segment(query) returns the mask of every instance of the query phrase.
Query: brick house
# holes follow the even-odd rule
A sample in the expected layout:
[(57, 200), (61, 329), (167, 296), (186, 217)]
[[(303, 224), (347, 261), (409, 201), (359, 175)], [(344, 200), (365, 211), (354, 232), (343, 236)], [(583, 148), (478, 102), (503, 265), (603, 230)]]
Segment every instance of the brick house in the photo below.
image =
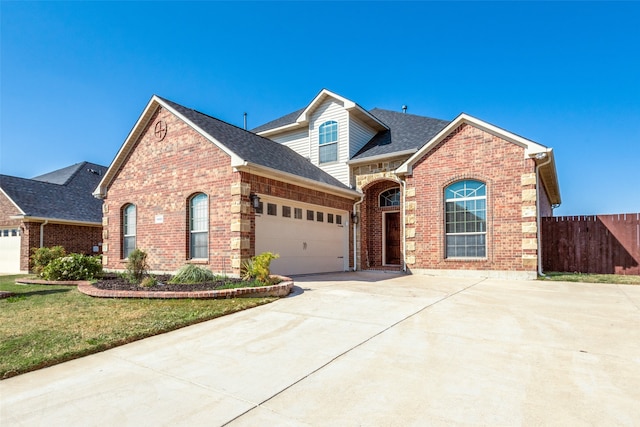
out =
[(33, 248), (61, 245), (69, 252), (91, 254), (100, 252), (100, 244), (102, 240), (102, 226), (101, 201), (92, 197), (92, 192), (108, 168), (88, 162), (82, 162), (30, 179), (0, 175), (0, 273), (25, 273), (29, 271), (29, 257)]
[(152, 271), (174, 271), (187, 262), (201, 264), (216, 272), (239, 275), (242, 262), (254, 254), (269, 250), (281, 256), (271, 264), (275, 273), (296, 274), (367, 269), (404, 270), (414, 273), (439, 274), (463, 274), (534, 278), (539, 267), (540, 217), (552, 215), (552, 207), (560, 202), (553, 150), (465, 114), (448, 121), (379, 109), (368, 110), (341, 96), (324, 89), (306, 106), (249, 132), (154, 95), (93, 194), (103, 199), (104, 264), (107, 269), (123, 269), (129, 252), (136, 246), (148, 252)]

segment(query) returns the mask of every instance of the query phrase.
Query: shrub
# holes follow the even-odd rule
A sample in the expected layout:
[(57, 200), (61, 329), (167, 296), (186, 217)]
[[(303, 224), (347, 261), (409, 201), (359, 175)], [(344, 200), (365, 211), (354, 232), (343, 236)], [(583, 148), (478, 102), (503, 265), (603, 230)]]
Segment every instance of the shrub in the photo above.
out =
[(147, 253), (139, 249), (135, 249), (129, 254), (126, 269), (126, 275), (128, 280), (133, 283), (140, 283), (143, 278), (147, 273), (148, 268), (147, 259)]
[(273, 259), (279, 258), (279, 254), (274, 254), (270, 252), (264, 252), (253, 257), (243, 264), (243, 280), (249, 281), (251, 280), (255, 280), (262, 283), (267, 284), (271, 283), (270, 277), (270, 264)]
[(44, 247), (40, 248), (32, 248), (32, 254), (30, 258), (33, 266), (33, 271), (37, 274), (41, 276), (45, 267), (52, 261), (55, 259), (63, 257), (67, 254), (65, 250), (62, 246), (53, 246), (55, 247), (48, 248)]
[(157, 285), (158, 281), (156, 277), (150, 275), (150, 276), (143, 277), (145, 278), (140, 282), (140, 286), (143, 287), (152, 287), (156, 285)]
[(42, 272), (42, 277), (48, 280), (90, 280), (95, 278), (101, 274), (102, 270), (102, 262), (100, 256), (89, 256), (75, 253), (54, 259), (45, 266)]
[(212, 281), (216, 279), (215, 275), (209, 270), (205, 268), (195, 265), (191, 264), (186, 264), (178, 270), (178, 271), (171, 279), (168, 283), (177, 284), (189, 284), (202, 283)]

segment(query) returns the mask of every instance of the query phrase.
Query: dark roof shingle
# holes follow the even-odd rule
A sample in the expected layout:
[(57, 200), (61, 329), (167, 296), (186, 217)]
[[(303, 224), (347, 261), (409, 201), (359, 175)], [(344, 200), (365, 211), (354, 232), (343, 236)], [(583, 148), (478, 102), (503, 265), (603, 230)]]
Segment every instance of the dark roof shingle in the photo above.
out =
[(249, 162), (266, 167), (344, 189), (348, 187), (332, 176), (312, 164), (305, 158), (288, 147), (202, 113), (165, 99), (160, 98), (174, 109), (241, 158)]
[(378, 133), (361, 149), (351, 159), (363, 159), (369, 157), (383, 155), (392, 155), (393, 153), (419, 149), (451, 122), (437, 119), (376, 108), (370, 111), (371, 114), (387, 125), (390, 129)]
[[(51, 219), (99, 223), (102, 221), (102, 201), (94, 198), (92, 192), (108, 168), (88, 162), (82, 162), (32, 179), (28, 179), (4, 175), (0, 175), (0, 187), (19, 207), (28, 216)], [(16, 209), (15, 215), (20, 214)]]

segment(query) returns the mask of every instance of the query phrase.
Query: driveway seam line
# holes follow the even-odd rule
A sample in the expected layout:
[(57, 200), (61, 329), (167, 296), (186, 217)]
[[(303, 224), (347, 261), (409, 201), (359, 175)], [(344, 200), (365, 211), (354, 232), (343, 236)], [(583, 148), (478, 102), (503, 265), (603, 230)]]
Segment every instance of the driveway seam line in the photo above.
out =
[(640, 306), (636, 304), (634, 300), (623, 290), (622, 286), (629, 286), (627, 285), (616, 285), (616, 287), (629, 301), (632, 305), (636, 307), (639, 312), (640, 310)]
[(226, 422), (221, 425), (226, 426), (257, 408), (261, 407), (266, 403), (284, 392), (323, 369), (331, 364), (343, 356), (358, 348), (394, 327), (433, 306), (475, 286), (487, 280), (487, 278), (483, 278), (482, 280), (467, 286), (457, 291), (447, 295), (425, 306), (390, 325), (357, 344), (337, 355), (328, 361), (302, 377), (262, 401)]

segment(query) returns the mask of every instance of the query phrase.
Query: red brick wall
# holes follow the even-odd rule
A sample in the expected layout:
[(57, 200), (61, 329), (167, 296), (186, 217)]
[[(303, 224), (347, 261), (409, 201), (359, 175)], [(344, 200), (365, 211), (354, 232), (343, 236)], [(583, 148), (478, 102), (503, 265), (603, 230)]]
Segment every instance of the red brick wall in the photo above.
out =
[[(62, 224), (50, 224), (44, 225), (43, 232), (44, 236), (43, 241), (43, 247), (63, 246), (67, 253), (80, 253), (88, 255), (96, 255), (100, 253), (93, 253), (93, 246), (99, 246), (102, 241), (102, 227), (98, 226), (85, 226)], [(32, 248), (40, 248), (40, 231), (42, 223), (32, 222), (23, 223), (21, 246), (21, 257), (20, 266), (21, 270), (27, 270), (29, 265), (29, 258), (32, 253)]]
[[(536, 269), (531, 265), (523, 266), (523, 230), (523, 187), (521, 183), (522, 175), (534, 172), (534, 161), (524, 158), (523, 148), (468, 125), (462, 125), (417, 163), (413, 166), (413, 174), (407, 178), (407, 187), (416, 189), (415, 238), (406, 240), (415, 242), (415, 263), (408, 268), (435, 269), (488, 270), (519, 271)], [(479, 260), (449, 260), (445, 258), (444, 203), (443, 198), (445, 186), (462, 179), (473, 179), (485, 182), (487, 187), (487, 258)]]
[[(255, 214), (250, 205), (250, 193), (263, 194), (350, 211), (353, 202), (344, 198), (244, 172), (234, 172), (231, 167), (230, 157), (202, 136), (169, 112), (161, 108), (154, 116), (108, 189), (105, 201), (105, 243), (107, 243), (105, 268), (120, 270), (126, 268), (126, 261), (122, 259), (122, 207), (131, 202), (137, 206), (136, 246), (148, 253), (148, 260), (151, 271), (175, 271), (188, 261), (188, 198), (197, 191), (209, 195), (209, 258), (206, 267), (215, 272), (239, 273), (238, 262), (255, 255)], [(153, 132), (156, 122), (161, 119), (166, 122), (168, 130), (165, 139), (159, 142)], [(163, 224), (155, 224), (155, 215), (163, 215)], [(248, 239), (250, 246), (243, 244)]]
[[(208, 268), (217, 272), (230, 271), (230, 240), (231, 234), (229, 222), (231, 182), (239, 180), (239, 174), (232, 171), (228, 155), (165, 109), (160, 108), (152, 118), (110, 186), (105, 200), (106, 212), (105, 241), (107, 245), (105, 267), (111, 269), (124, 269), (127, 263), (122, 258), (122, 241), (121, 230), (123, 205), (134, 203), (137, 209), (136, 247), (148, 253), (150, 270), (173, 271), (185, 264), (189, 257), (187, 216), (189, 198), (199, 191), (209, 196), (209, 219), (210, 223)], [(154, 134), (155, 123), (161, 119), (167, 123), (167, 135), (160, 142)], [(156, 215), (162, 215), (163, 223), (155, 223)]]

